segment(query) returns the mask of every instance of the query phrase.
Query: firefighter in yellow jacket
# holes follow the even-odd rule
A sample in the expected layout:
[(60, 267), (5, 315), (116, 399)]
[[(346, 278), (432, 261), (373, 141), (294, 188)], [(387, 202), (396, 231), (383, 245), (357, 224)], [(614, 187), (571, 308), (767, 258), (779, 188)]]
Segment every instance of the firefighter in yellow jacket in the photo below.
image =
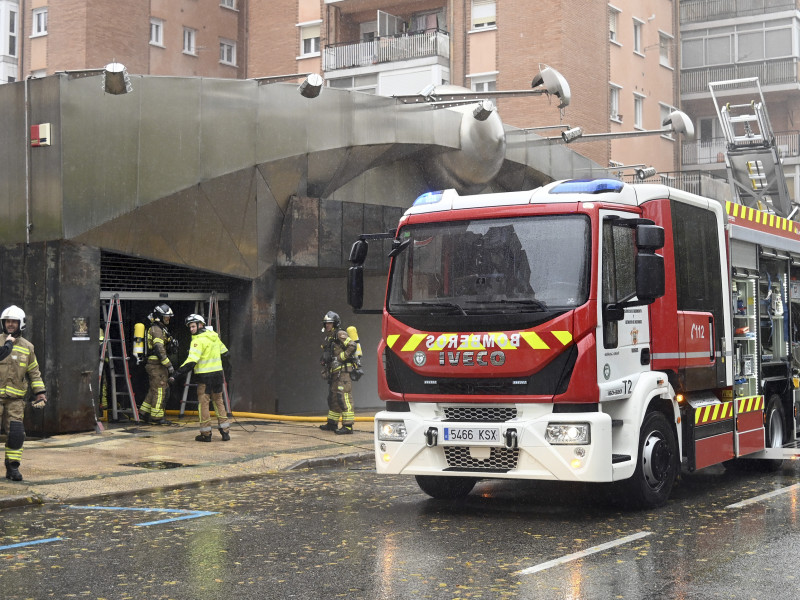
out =
[(213, 402), (218, 424), (218, 429), (224, 442), (230, 440), (229, 430), (230, 426), (222, 395), (224, 382), (223, 376), (230, 381), (230, 371), (229, 352), (217, 333), (207, 327), (204, 318), (197, 314), (191, 314), (184, 320), (192, 335), (192, 340), (187, 359), (175, 373), (176, 378), (193, 371), (197, 384), (197, 394), (200, 417), (200, 432), (194, 440), (202, 442), (211, 442), (212, 432), (209, 402)]
[[(323, 355), (320, 361), (323, 367), (321, 375), (329, 383), (327, 422), (319, 428), (326, 431), (333, 431), (337, 434), (352, 434), (355, 416), (353, 406), (351, 372), (357, 368), (352, 360), (357, 349), (357, 345), (341, 327), (340, 315), (332, 311), (328, 311), (323, 318), (323, 332), (325, 336), (322, 347)], [(337, 428), (340, 417), (342, 422), (341, 428)]]
[(0, 339), (0, 416), (7, 432), (5, 451), (6, 478), (15, 481), (22, 481), (23, 478), (19, 470), (25, 434), (23, 422), (24, 410), (24, 400), (30, 384), (34, 395), (31, 406), (41, 410), (47, 402), (45, 388), (32, 344), (21, 336), (25, 328), (25, 312), (13, 304), (2, 311), (0, 317), (3, 333)]
[(172, 342), (172, 338), (169, 333), (168, 326), (174, 314), (170, 307), (166, 304), (159, 304), (148, 317), (151, 323), (146, 335), (146, 347), (147, 357), (145, 367), (149, 382), (149, 389), (146, 397), (140, 408), (141, 418), (145, 423), (164, 424), (168, 423), (165, 417), (165, 409), (169, 394), (169, 387), (168, 378), (174, 374), (174, 368), (167, 354), (167, 350)]

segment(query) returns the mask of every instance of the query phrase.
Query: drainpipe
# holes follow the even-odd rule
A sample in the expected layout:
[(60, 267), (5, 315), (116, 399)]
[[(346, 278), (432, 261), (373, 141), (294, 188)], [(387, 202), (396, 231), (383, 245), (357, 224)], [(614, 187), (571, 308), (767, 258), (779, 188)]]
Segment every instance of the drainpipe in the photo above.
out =
[(25, 215), (26, 245), (30, 244), (30, 233), (32, 225), (30, 219), (30, 205), (31, 183), (30, 168), (31, 152), (29, 139), (30, 125), (30, 101), (29, 94), (30, 76), (25, 78), (24, 89), (25, 118), (24, 123), (23, 141), (25, 152)]

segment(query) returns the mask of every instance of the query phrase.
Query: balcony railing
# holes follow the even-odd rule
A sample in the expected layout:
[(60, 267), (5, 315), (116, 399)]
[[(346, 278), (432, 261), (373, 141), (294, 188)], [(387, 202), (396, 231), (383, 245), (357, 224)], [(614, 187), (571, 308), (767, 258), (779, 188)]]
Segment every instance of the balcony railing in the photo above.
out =
[(404, 61), (434, 56), (438, 56), (448, 59), (450, 55), (449, 36), (447, 32), (435, 30), (381, 37), (366, 42), (333, 44), (325, 46), (323, 53), (323, 71), (331, 71), (339, 69), (362, 67), (385, 63)]
[(685, 69), (681, 71), (681, 94), (698, 93), (709, 93), (708, 82), (725, 81), (735, 79), (758, 77), (761, 86), (784, 84), (798, 82), (797, 63), (796, 57), (757, 62), (733, 64), (708, 67)]
[[(682, 164), (687, 165), (724, 163), (724, 155), (726, 151), (726, 138), (713, 138), (711, 140), (703, 141), (682, 142)], [(800, 157), (800, 131), (790, 131), (775, 133), (775, 139), (781, 158)]]
[[(703, 196), (714, 197), (713, 186), (704, 186), (704, 181), (725, 181), (724, 179), (704, 171), (682, 171), (678, 172), (663, 172), (645, 180), (644, 183), (659, 183), (695, 194)], [(642, 183), (635, 175), (623, 175), (622, 180), (627, 183)]]
[(680, 24), (685, 24), (701, 22), (738, 17), (744, 17), (799, 8), (798, 0), (681, 0), (680, 5)]

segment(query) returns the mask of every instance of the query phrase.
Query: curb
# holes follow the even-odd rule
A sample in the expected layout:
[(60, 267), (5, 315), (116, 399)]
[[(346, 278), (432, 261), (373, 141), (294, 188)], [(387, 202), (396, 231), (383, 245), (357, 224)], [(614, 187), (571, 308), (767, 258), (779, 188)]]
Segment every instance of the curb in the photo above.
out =
[[(171, 485), (160, 485), (140, 488), (133, 490), (93, 494), (82, 497), (71, 498), (67, 501), (32, 494), (0, 497), (0, 510), (11, 508), (17, 508), (33, 505), (79, 503), (87, 504), (102, 499), (108, 499), (142, 493), (151, 493), (157, 491), (180, 489), (195, 488), (210, 484), (217, 484), (235, 481), (243, 481), (268, 476), (270, 472), (255, 474), (244, 474), (225, 477), (213, 477), (203, 480)], [(374, 458), (374, 452), (366, 451), (327, 457), (312, 458), (299, 461), (283, 469), (285, 471), (320, 468), (339, 465), (344, 465), (355, 461)]]

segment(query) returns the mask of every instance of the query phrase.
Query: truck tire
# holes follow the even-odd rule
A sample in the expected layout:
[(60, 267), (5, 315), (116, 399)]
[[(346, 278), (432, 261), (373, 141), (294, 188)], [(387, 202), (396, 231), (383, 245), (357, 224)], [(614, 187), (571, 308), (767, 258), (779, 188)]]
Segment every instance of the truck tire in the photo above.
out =
[[(780, 396), (778, 394), (774, 394), (769, 397), (764, 415), (765, 437), (765, 448), (781, 448), (787, 441), (786, 429), (783, 409)], [(771, 472), (779, 470), (783, 464), (783, 459), (757, 459), (752, 461), (754, 464), (754, 469), (763, 472)]]
[(421, 490), (430, 496), (437, 499), (454, 499), (463, 497), (469, 494), (478, 479), (467, 477), (431, 476), (416, 475), (415, 478)]
[(630, 508), (653, 508), (663, 505), (668, 499), (679, 471), (678, 443), (675, 434), (666, 416), (660, 412), (652, 412), (647, 414), (641, 427), (637, 463), (633, 476), (628, 480), (621, 482), (621, 490), (620, 503)]

